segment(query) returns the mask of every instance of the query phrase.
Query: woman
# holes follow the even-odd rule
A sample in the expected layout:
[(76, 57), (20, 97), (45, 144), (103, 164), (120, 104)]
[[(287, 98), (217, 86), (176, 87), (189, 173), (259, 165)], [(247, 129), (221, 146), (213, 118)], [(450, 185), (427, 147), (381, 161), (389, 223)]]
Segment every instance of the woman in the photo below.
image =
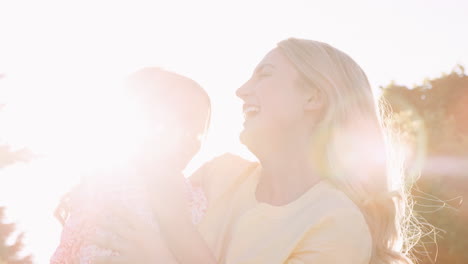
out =
[[(206, 164), (190, 178), (192, 182), (202, 187), (208, 198), (208, 212), (197, 226), (191, 225), (185, 212), (179, 207), (155, 202), (155, 209), (166, 241), (179, 263), (354, 263), (412, 263), (408, 255), (409, 245), (406, 240), (410, 215), (397, 153), (392, 150), (392, 136), (381, 120), (367, 77), (358, 65), (346, 54), (327, 44), (315, 41), (292, 38), (281, 42), (260, 62), (251, 78), (236, 93), (244, 102), (245, 123), (240, 139), (258, 159), (260, 164), (250, 163), (232, 155), (225, 155)], [(182, 198), (174, 193), (155, 193), (155, 201), (170, 200), (181, 202)], [(131, 244), (122, 240), (111, 242), (116, 246), (131, 248)], [(113, 262), (108, 259), (99, 263), (118, 263), (118, 258)], [(127, 252), (138, 252), (136, 248)]]

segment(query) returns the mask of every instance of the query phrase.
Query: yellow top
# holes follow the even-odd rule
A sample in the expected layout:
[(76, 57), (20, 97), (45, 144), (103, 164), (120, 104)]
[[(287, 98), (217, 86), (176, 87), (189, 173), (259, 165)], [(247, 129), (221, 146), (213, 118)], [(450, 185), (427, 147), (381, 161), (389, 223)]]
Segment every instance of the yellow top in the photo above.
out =
[(372, 248), (371, 236), (365, 220), (358, 207), (343, 193), (325, 181), (319, 182), (293, 202), (283, 206), (276, 206), (256, 201), (255, 192), (259, 176), (260, 166), (256, 163), (252, 163), (230, 154), (226, 154), (211, 161), (198, 170), (190, 179), (196, 185), (201, 185), (207, 195), (208, 207), (206, 214), (197, 227), (220, 264), (245, 264), (249, 263), (262, 264), (286, 263), (291, 264), (307, 263), (314, 264), (341, 264), (345, 263), (358, 264), (369, 264)]

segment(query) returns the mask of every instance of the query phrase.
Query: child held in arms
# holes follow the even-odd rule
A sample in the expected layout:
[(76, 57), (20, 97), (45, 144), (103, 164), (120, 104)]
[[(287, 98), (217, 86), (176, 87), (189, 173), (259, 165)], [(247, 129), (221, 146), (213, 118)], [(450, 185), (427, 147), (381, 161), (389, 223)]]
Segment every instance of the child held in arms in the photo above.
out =
[[(50, 262), (52, 264), (93, 264), (94, 260), (104, 257), (119, 257), (119, 251), (103, 248), (92, 241), (95, 236), (107, 236), (110, 240), (117, 239), (118, 234), (112, 234), (112, 227), (117, 222), (125, 222), (125, 217), (112, 213), (124, 210), (126, 214), (141, 221), (138, 228), (147, 228), (150, 236), (160, 236), (156, 214), (152, 211), (153, 193), (160, 190), (161, 183), (175, 178), (182, 179), (182, 172), (189, 162), (201, 147), (201, 141), (209, 123), (211, 109), (208, 95), (197, 83), (190, 79), (158, 68), (144, 68), (131, 75), (127, 80), (126, 89), (135, 100), (140, 111), (140, 118), (147, 121), (145, 128), (139, 139), (138, 150), (125, 164), (117, 164), (103, 176), (89, 178), (83, 177), (82, 181), (63, 198), (56, 211), (56, 215), (63, 225), (61, 240)], [(188, 180), (181, 180), (182, 189), (186, 191), (187, 207), (193, 223), (198, 223), (206, 210), (206, 198), (200, 186), (192, 186)], [(161, 256), (161, 263), (167, 263), (171, 258), (168, 248), (165, 256)], [(172, 201), (163, 201), (169, 205)], [(146, 246), (144, 241), (139, 242)]]

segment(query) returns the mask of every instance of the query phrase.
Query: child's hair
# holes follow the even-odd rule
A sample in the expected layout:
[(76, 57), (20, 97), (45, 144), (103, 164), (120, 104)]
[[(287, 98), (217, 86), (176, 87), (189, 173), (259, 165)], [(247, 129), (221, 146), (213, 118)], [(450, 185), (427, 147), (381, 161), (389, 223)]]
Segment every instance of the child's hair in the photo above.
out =
[[(141, 105), (143, 110), (151, 117), (153, 112), (160, 111), (173, 111), (183, 118), (181, 120), (190, 120), (194, 112), (194, 107), (198, 107), (201, 104), (191, 103), (197, 101), (202, 103), (207, 108), (202, 110), (206, 110), (207, 115), (205, 120), (204, 129), (202, 132), (206, 134), (210, 121), (211, 111), (211, 103), (208, 95), (204, 89), (196, 82), (184, 76), (155, 67), (148, 67), (139, 70), (130, 75), (126, 80), (125, 87), (132, 96), (137, 99), (137, 103)], [(55, 211), (54, 215), (63, 225), (70, 214), (71, 208), (74, 204), (74, 200), (80, 193), (84, 192), (85, 181), (83, 178), (73, 189), (64, 195)], [(159, 107), (158, 104), (164, 104), (164, 108)]]
[(397, 137), (387, 126), (382, 114), (386, 111), (383, 102), (375, 99), (366, 75), (356, 62), (343, 52), (325, 43), (309, 40), (291, 38), (278, 43), (279, 48), (293, 64), (302, 76), (302, 84), (310, 89), (316, 89), (327, 99), (327, 108), (322, 119), (315, 132), (314, 150), (319, 158), (316, 162), (320, 165), (323, 173), (329, 181), (346, 193), (360, 208), (369, 226), (373, 242), (371, 264), (412, 263), (410, 252), (420, 233), (418, 222), (412, 214), (411, 201), (408, 184), (402, 168), (403, 157), (399, 151)]
[[(127, 79), (126, 85), (130, 93), (134, 95), (138, 98), (138, 103), (142, 104), (146, 110), (150, 112), (161, 108), (154, 107), (160, 104), (165, 104), (165, 110), (177, 112), (189, 118), (193, 111), (192, 107), (197, 105), (189, 103), (196, 100), (200, 100), (207, 104), (208, 115), (206, 119), (205, 129), (208, 129), (211, 113), (211, 104), (209, 96), (201, 86), (193, 80), (178, 74), (155, 67), (148, 67), (139, 70), (129, 76)], [(183, 107), (185, 111), (181, 111)]]

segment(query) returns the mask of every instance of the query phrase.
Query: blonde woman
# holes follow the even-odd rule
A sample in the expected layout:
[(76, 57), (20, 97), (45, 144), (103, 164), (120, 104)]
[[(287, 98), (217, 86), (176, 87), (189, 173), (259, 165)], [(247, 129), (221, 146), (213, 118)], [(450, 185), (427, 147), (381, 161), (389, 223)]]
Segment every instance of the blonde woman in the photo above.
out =
[[(182, 210), (184, 202), (178, 191), (155, 192), (154, 206), (166, 242), (179, 263), (224, 263), (228, 264), (251, 263), (326, 264), (351, 263), (355, 264), (412, 263), (407, 252), (406, 234), (409, 210), (396, 152), (392, 150), (391, 138), (380, 117), (380, 113), (366, 76), (360, 67), (345, 53), (323, 42), (293, 38), (282, 41), (259, 63), (252, 76), (236, 93), (244, 102), (245, 123), (240, 139), (258, 159), (259, 163), (251, 163), (229, 154), (217, 158), (201, 167), (191, 178), (192, 183), (203, 188), (208, 200), (207, 213), (198, 225), (191, 225), (186, 210)], [(115, 246), (132, 248), (131, 244), (123, 240), (111, 242)], [(118, 259), (106, 259), (99, 263), (120, 263)], [(168, 182), (164, 188), (169, 191), (178, 185)], [(174, 205), (157, 201), (174, 201)], [(156, 243), (151, 250), (160, 250)], [(134, 247), (133, 252), (142, 251)], [(157, 260), (147, 260), (152, 264)]]

